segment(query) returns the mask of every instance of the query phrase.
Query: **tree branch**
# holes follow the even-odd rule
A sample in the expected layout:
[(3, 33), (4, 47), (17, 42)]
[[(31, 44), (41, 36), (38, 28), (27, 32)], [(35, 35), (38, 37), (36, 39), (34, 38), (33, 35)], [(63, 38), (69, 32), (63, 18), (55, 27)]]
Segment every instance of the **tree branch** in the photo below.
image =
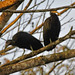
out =
[(7, 9), (9, 10), (0, 11), (0, 12), (4, 12), (17, 13), (28, 13), (39, 12), (43, 12), (54, 11), (66, 8), (70, 9), (68, 8), (75, 8), (75, 6), (63, 6), (65, 7), (61, 7), (48, 9), (35, 10), (25, 10), (27, 11), (21, 10), (11, 10)]
[(0, 1), (0, 11), (6, 10), (7, 9), (11, 7), (17, 3), (17, 2), (21, 2), (25, 0), (6, 0), (4, 1)]
[(75, 57), (75, 49), (71, 50), (70, 50), (63, 52), (51, 54), (52, 55), (42, 56), (38, 57), (27, 60), (23, 61), (19, 63), (14, 64), (6, 66), (0, 68), (0, 74), (3, 75), (9, 74), (19, 71), (27, 69), (34, 67), (39, 66), (53, 62), (54, 62), (67, 59)]
[[(8, 21), (12, 15), (14, 13), (7, 12), (3, 12), (0, 16), (0, 31), (1, 31)], [(18, 8), (17, 7), (22, 3), (22, 0), (21, 0), (16, 3), (16, 4), (9, 8), (9, 9), (13, 10), (12, 9), (14, 10)], [(10, 1), (6, 0), (6, 2), (10, 3), (8, 2), (13, 0), (8, 0)], [(0, 37), (2, 34), (3, 33), (0, 33)], [(2, 5), (4, 5), (3, 3)], [(13, 2), (11, 2), (11, 3), (12, 3)], [(13, 1), (14, 2), (14, 0)]]
[[(11, 22), (8, 26), (3, 29), (0, 34), (2, 34), (0, 36), (10, 27), (23, 15), (23, 13), (22, 13), (18, 16), (17, 16), (15, 20)], [(26, 10), (29, 6), (31, 4), (32, 0), (30, 0), (24, 9), (25, 12)]]

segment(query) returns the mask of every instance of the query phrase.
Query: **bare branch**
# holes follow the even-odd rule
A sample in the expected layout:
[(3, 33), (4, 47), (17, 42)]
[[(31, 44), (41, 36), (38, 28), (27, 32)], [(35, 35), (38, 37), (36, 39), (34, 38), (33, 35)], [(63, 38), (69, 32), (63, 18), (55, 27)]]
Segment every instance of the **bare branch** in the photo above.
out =
[(75, 37), (70, 37), (71, 39), (75, 39)]
[(70, 9), (68, 8), (75, 8), (75, 6), (64, 6), (62, 7), (55, 8), (47, 9), (35, 10), (25, 10), (27, 11), (21, 10), (11, 10), (7, 9), (9, 10), (0, 11), (0, 12), (4, 12), (17, 13), (28, 13), (39, 12), (43, 12), (54, 11), (66, 8)]
[(0, 11), (2, 11), (11, 7), (17, 3), (18, 2), (25, 1), (23, 0), (6, 0), (4, 1), (0, 1)]
[[(2, 34), (3, 33), (10, 27), (23, 15), (23, 13), (22, 13), (17, 17), (16, 18), (16, 19), (9, 24), (6, 28), (3, 28), (5, 29), (1, 31), (1, 36)], [(31, 4), (32, 0), (30, 0), (26, 7), (24, 8), (25, 12), (26, 10), (29, 6)]]
[[(7, 12), (3, 12), (0, 16), (0, 31), (1, 31), (8, 21), (12, 15), (14, 13)], [(22, 0), (20, 2), (19, 0), (16, 4), (9, 8), (9, 9), (13, 9), (13, 10), (17, 9), (17, 8), (22, 2)], [(5, 0), (8, 2), (12, 0), (7, 1), (9, 0)], [(3, 33), (0, 33), (0, 37), (2, 34)], [(3, 3), (2, 5), (4, 5)], [(14, 1), (13, 0), (13, 2), (14, 2)], [(11, 3), (12, 3), (12, 2), (11, 1)]]
[(62, 60), (63, 60), (75, 57), (75, 49), (71, 50), (70, 50), (63, 52), (51, 54), (52, 55), (42, 56), (38, 57), (27, 60), (23, 61), (19, 63), (14, 64), (6, 66), (0, 68), (0, 74), (3, 75), (9, 74), (19, 71), (27, 69), (38, 66), (46, 64), (57, 61)]

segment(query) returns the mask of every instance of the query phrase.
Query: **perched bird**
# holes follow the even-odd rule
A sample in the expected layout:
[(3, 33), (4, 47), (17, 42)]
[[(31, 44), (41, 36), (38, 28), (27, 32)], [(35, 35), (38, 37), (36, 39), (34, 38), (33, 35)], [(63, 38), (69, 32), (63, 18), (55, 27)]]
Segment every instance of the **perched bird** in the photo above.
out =
[(43, 46), (39, 40), (34, 37), (30, 34), (29, 33), (20, 31), (21, 32), (16, 33), (12, 38), (12, 40), (7, 40), (6, 42), (6, 46), (4, 47), (10, 46), (8, 45), (16, 46), (20, 48), (25, 48), (31, 50), (36, 50), (42, 48)]
[[(44, 44), (45, 46), (52, 42), (56, 41), (58, 38), (61, 26), (60, 23), (58, 16), (52, 11), (50, 13), (51, 16), (46, 19), (43, 26), (43, 34)], [(55, 45), (53, 46), (48, 50), (51, 50), (57, 46)]]

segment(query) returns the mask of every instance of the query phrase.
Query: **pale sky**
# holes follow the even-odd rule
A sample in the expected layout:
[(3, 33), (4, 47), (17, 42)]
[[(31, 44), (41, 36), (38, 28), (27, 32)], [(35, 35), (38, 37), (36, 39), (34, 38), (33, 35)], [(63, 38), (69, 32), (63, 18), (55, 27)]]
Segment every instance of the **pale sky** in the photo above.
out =
[[(72, 4), (73, 2), (75, 2), (75, 0), (55, 0), (54, 3), (52, 4), (51, 8), (61, 7), (61, 6), (66, 6)], [(75, 30), (75, 21), (66, 24), (61, 28), (60, 36), (59, 37), (61, 37), (67, 34), (69, 31), (72, 25), (74, 30)], [(66, 18), (64, 18), (64, 20), (61, 21), (61, 25), (72, 18), (75, 19), (75, 9), (72, 9), (71, 11)], [(12, 60), (13, 54), (11, 54), (6, 56), (4, 56), (2, 58), (0, 58), (1, 63), (3, 61), (3, 58), (8, 58), (9, 60)], [(4, 46), (5, 42), (4, 40), (0, 39), (1, 42), (0, 43), (1, 47), (0, 47), (1, 49), (0, 50), (2, 50), (3, 47)], [(46, 2), (43, 3), (43, 4), (41, 4), (38, 9), (44, 9), (45, 8)], [(63, 14), (61, 16), (59, 16), (60, 21), (67, 14), (68, 11)], [(11, 21), (13, 21), (16, 16), (13, 15), (12, 18), (9, 20), (8, 24), (11, 23)], [(45, 19), (50, 16), (49, 13), (48, 14), (47, 13)], [(7, 39), (8, 38), (6, 34), (5, 36), (2, 38)], [(18, 57), (20, 55), (20, 52), (18, 52), (18, 55), (15, 58)], [(10, 74), (10, 75), (18, 75), (16, 72), (15, 74)], [(39, 4), (39, 1), (42, 1), (42, 0), (37, 0)], [(61, 43), (64, 44), (65, 46), (66, 42)], [(26, 1), (29, 1), (29, 0), (25, 0), (25, 3), (26, 3)], [(29, 14), (25, 18), (29, 17)], [(52, 3), (50, 1), (52, 1), (52, 0), (49, 0), (50, 3)], [(35, 37), (38, 38), (36, 35), (34, 35)], [(35, 20), (35, 25), (37, 20)], [(14, 35), (16, 32), (13, 32)], [(32, 7), (33, 3), (31, 4)], [(40, 22), (40, 24), (42, 23)], [(12, 34), (10, 34), (12, 36)], [(2, 43), (3, 45), (1, 45)], [(22, 54), (22, 52), (21, 53)], [(34, 0), (33, 0), (34, 1)], [(18, 8), (19, 9), (19, 8)], [(59, 12), (59, 11), (58, 11)], [(39, 13), (38, 14), (39, 14)], [(36, 15), (37, 16), (37, 15)], [(28, 30), (28, 29), (27, 29)], [(11, 38), (11, 37), (10, 37)], [(17, 54), (17, 53), (16, 53)], [(11, 57), (10, 56), (11, 56)], [(9, 57), (10, 57), (10, 58)]]

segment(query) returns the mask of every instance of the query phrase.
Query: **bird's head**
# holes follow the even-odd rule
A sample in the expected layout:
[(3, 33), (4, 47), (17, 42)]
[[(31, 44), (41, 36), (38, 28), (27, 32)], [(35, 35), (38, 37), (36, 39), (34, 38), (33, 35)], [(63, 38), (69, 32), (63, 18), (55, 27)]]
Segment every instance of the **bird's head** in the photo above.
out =
[(5, 46), (6, 49), (8, 46), (13, 44), (13, 41), (11, 40), (7, 40)]

